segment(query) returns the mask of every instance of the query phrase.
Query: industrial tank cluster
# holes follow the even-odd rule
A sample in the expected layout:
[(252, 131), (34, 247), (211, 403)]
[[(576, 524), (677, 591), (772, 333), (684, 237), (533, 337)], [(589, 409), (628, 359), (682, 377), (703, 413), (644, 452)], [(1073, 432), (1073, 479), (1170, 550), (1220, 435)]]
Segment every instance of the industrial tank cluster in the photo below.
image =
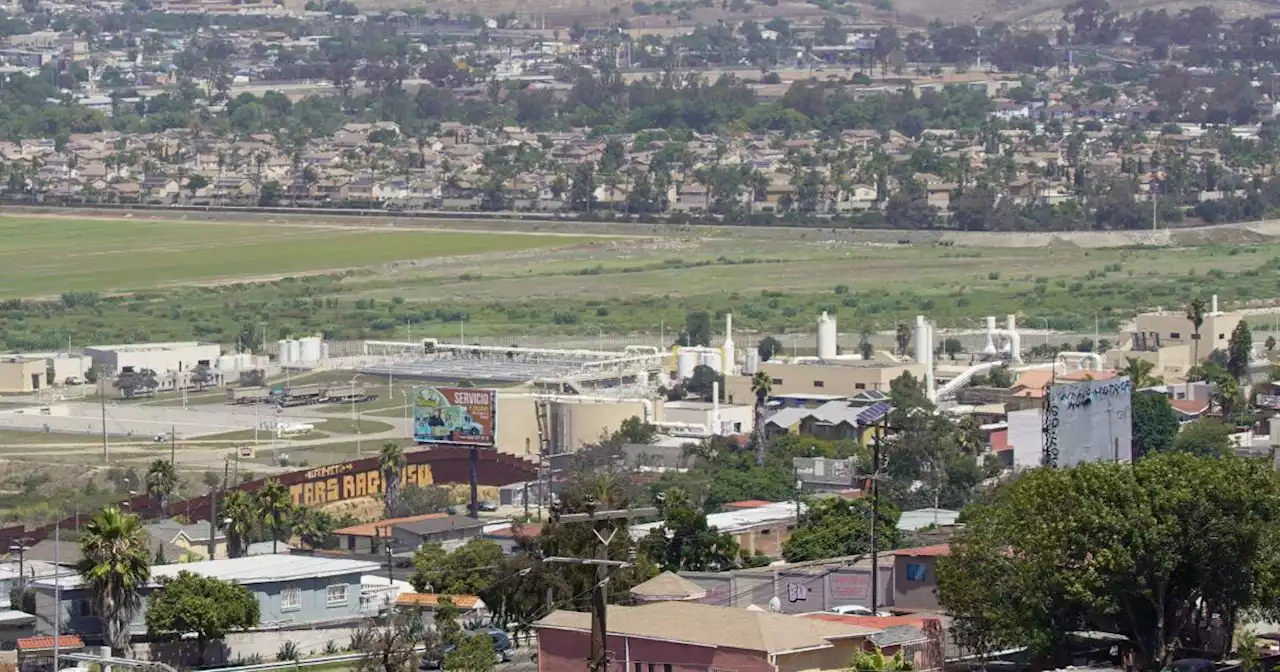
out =
[(328, 359), (328, 346), (319, 335), (293, 339), (283, 339), (278, 341), (278, 363), (282, 366), (304, 366), (317, 364), (322, 361)]

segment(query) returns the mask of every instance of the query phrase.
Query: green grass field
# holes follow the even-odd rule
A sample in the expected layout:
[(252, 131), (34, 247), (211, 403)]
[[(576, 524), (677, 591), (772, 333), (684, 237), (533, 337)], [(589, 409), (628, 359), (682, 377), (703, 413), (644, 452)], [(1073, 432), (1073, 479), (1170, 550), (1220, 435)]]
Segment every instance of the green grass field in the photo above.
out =
[(358, 268), (397, 261), (519, 251), (579, 244), (588, 239), (565, 236), (390, 230), (256, 224), (186, 223), (178, 221), (148, 221), (4, 217), (0, 221), (0, 297), (48, 296), (70, 291), (127, 291), (203, 281), (233, 281), (238, 278), (273, 277), (297, 273)]

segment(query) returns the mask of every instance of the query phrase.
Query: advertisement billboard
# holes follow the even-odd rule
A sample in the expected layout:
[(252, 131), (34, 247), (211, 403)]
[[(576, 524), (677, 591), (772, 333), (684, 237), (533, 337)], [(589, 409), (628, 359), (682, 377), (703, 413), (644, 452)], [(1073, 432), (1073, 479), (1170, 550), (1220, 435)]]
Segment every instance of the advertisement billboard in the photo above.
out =
[(449, 444), (491, 447), (495, 444), (497, 390), (470, 388), (438, 387), (415, 387), (413, 393), (414, 438), (419, 444)]
[(1044, 453), (1046, 466), (1069, 467), (1085, 462), (1132, 462), (1131, 380), (1125, 376), (1105, 380), (1095, 380), (1050, 387), (1046, 417), (1043, 421)]

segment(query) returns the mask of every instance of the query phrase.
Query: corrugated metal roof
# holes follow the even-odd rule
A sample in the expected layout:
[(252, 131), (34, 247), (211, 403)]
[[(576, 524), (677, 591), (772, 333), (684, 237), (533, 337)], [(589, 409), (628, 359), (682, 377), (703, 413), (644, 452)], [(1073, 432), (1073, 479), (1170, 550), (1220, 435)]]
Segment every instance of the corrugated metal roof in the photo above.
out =
[[(54, 650), (54, 636), (35, 636), (33, 637), (19, 638), (16, 645), (19, 651)], [(67, 649), (84, 648), (84, 642), (78, 635), (61, 635), (58, 639), (58, 648)]]
[[(155, 566), (151, 568), (152, 579), (151, 586), (156, 587), (161, 577), (175, 577), (179, 572), (186, 571), (203, 576), (241, 584), (265, 583), (373, 572), (379, 569), (380, 564), (372, 562), (340, 558), (279, 554)], [(82, 582), (80, 576), (64, 576), (57, 580), (63, 589), (79, 588)], [(51, 578), (37, 581), (30, 585), (38, 589), (53, 589), (55, 581)]]

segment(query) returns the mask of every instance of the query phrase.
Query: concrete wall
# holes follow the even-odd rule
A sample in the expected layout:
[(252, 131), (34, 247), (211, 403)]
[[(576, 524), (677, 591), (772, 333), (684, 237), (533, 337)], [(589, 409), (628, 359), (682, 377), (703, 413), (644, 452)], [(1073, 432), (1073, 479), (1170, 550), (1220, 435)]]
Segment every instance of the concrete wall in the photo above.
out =
[[(699, 602), (707, 604), (745, 608), (753, 604), (767, 609), (772, 598), (777, 597), (783, 613), (803, 613), (828, 610), (834, 607), (852, 604), (870, 606), (870, 563), (836, 570), (828, 573), (825, 569), (817, 571), (768, 571), (752, 570), (716, 573), (681, 572), (681, 576), (692, 581), (708, 592)], [(885, 556), (879, 563), (879, 588), (877, 598), (879, 606), (893, 606), (894, 558)]]
[(62, 385), (70, 377), (76, 377), (83, 381), (86, 377), (87, 373), (92, 367), (92, 359), (88, 357), (76, 356), (62, 356), (46, 358), (46, 364), (54, 369), (54, 380), (48, 382), (53, 385)]
[[(893, 606), (908, 609), (921, 609), (936, 610), (940, 608), (937, 596), (936, 557), (927, 557), (896, 556), (894, 560), (894, 601)], [(908, 565), (919, 565), (923, 567), (924, 575), (922, 581), (910, 576)]]
[(1008, 413), (1008, 442), (1013, 450), (1013, 466), (1018, 469), (1040, 467), (1043, 461), (1043, 434), (1042, 411), (1037, 408)]
[(48, 382), (46, 378), (46, 367), (44, 359), (9, 359), (0, 361), (0, 393), (25, 393), (48, 387)]
[[(645, 417), (644, 405), (639, 401), (621, 401), (589, 400), (575, 401), (559, 400), (551, 402), (549, 428), (553, 449), (557, 451), (576, 452), (583, 444), (597, 442), (602, 434), (616, 431), (624, 420), (633, 417)], [(536, 460), (539, 448), (535, 397), (522, 395), (506, 395), (500, 392), (498, 399), (497, 426), (497, 450), (523, 458)]]
[[(274, 661), (278, 652), (285, 642), (293, 641), (303, 655), (322, 655), (328, 643), (333, 641), (340, 650), (349, 648), (351, 636), (360, 628), (360, 621), (338, 624), (329, 627), (315, 627), (288, 629), (264, 630), (231, 633), (222, 641), (209, 643), (205, 652), (205, 664), (210, 665), (244, 660), (256, 655), (261, 656), (264, 662)], [(142, 659), (162, 661), (176, 666), (180, 669), (193, 666), (197, 659), (194, 642), (189, 639), (178, 642), (162, 642), (136, 643), (133, 648), (135, 656)]]

